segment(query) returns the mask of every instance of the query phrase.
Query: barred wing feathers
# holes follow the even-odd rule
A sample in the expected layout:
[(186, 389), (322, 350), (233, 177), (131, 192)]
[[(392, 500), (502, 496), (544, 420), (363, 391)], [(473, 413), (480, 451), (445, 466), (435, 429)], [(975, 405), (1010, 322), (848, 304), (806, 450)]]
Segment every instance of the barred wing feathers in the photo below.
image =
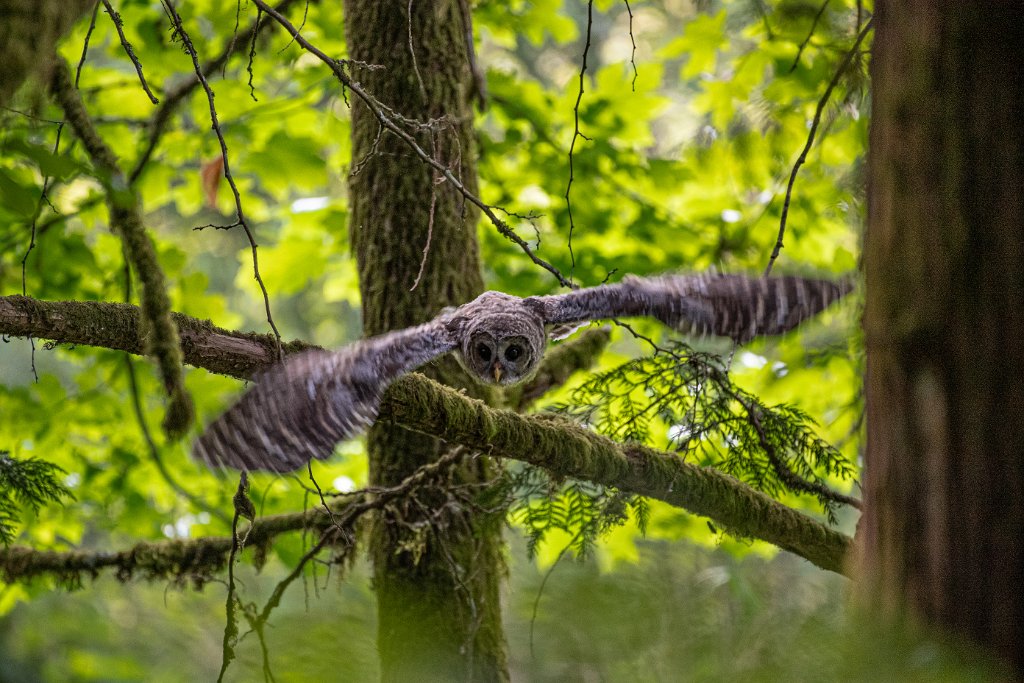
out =
[(333, 453), (336, 444), (365, 430), (377, 417), (382, 395), (389, 384), (403, 374), (453, 349), (455, 344), (443, 322), (439, 319), (426, 324), (358, 342), (337, 351), (309, 351), (290, 358), (266, 372), (234, 405), (208, 426), (193, 446), (193, 456), (211, 466), (251, 470), (265, 470), (282, 473), (297, 470), (313, 459), (325, 459)]
[(565, 294), (533, 298), (542, 304), (545, 319), (548, 324), (564, 324), (611, 317), (650, 316), (683, 333), (728, 337), (744, 343), (757, 336), (781, 334), (794, 328), (847, 294), (853, 286), (847, 280), (835, 281), (788, 276), (764, 278), (753, 278), (740, 275), (702, 274), (652, 277), (626, 277), (622, 283), (579, 290)]

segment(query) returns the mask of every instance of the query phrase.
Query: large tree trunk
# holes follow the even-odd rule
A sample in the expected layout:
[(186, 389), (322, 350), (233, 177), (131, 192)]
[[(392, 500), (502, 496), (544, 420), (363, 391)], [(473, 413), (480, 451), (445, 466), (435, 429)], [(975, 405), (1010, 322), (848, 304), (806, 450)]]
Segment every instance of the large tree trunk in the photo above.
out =
[[(451, 506), (425, 526), (424, 512), (411, 505), (378, 518), (371, 540), (379, 618), (378, 641), (383, 680), (507, 680), (506, 650), (500, 616), (499, 585), (504, 571), (500, 542), (501, 515), (484, 515)], [(423, 322), (435, 316), (441, 308), (465, 302), (483, 290), (475, 228), (478, 213), (446, 183), (439, 183), (428, 167), (394, 136), (380, 133), (375, 116), (364, 106), (352, 106), (353, 161), (350, 226), (353, 251), (358, 261), (365, 335), (373, 335)], [(346, 32), (352, 59), (384, 66), (383, 70), (357, 69), (354, 75), (368, 91), (402, 117), (433, 124), (416, 135), (421, 147), (455, 170), (469, 188), (477, 187), (469, 93), (471, 77), (467, 62), (466, 35), (457, 0), (419, 1), (345, 0)], [(447, 447), (437, 440), (392, 426), (378, 426), (371, 431), (369, 442), (371, 484), (378, 486), (394, 486), (418, 467), (442, 454)], [(487, 482), (495, 466), (483, 457), (462, 462), (449, 479), (421, 499), (436, 512), (447, 500), (452, 487)], [(482, 391), (449, 361), (430, 369), (434, 377), (480, 396)], [(430, 529), (422, 538), (415, 530)]]
[(868, 441), (866, 463), (866, 513), (862, 526), (866, 595), (872, 595), (883, 612), (905, 613), (1001, 653), (1024, 677), (1024, 206), (1024, 3), (982, 2), (878, 1), (872, 62), (873, 122), (871, 135), (869, 225), (865, 242)]

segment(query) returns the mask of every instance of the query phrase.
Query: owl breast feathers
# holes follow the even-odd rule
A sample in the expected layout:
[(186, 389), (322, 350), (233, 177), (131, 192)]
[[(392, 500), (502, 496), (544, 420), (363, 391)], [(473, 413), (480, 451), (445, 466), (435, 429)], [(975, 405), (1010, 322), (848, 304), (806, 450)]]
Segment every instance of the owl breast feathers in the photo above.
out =
[(491, 291), (424, 324), (357, 342), (336, 351), (309, 351), (290, 358), (266, 372), (233, 406), (209, 425), (193, 446), (194, 456), (211, 466), (289, 472), (331, 455), (337, 443), (361, 432), (376, 420), (384, 389), (398, 377), (441, 355), (454, 351), (467, 371), (485, 382), (507, 385), (524, 381), (536, 371), (544, 352), (549, 330), (607, 318), (649, 316), (685, 334), (722, 336), (742, 343), (758, 336), (784, 333), (847, 294), (851, 283), (789, 277), (753, 278), (737, 275), (703, 274), (644, 278), (629, 276), (619, 283), (578, 290), (564, 294), (523, 298)]

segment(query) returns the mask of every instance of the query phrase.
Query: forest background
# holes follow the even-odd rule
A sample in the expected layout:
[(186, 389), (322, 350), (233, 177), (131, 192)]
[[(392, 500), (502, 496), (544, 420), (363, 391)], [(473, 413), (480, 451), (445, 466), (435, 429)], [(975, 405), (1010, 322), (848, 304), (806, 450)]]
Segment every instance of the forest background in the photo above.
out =
[[(5, 93), (0, 181), (0, 293), (36, 299), (144, 303), (150, 281), (111, 218), (136, 200), (172, 310), (229, 330), (255, 330), (268, 350), (292, 338), (331, 348), (353, 341), (374, 324), (365, 310), (368, 276), (350, 256), (386, 228), (352, 223), (368, 203), (404, 206), (427, 230), (405, 244), (415, 266), (397, 272), (402, 292), (430, 291), (432, 262), (443, 257), (445, 219), (475, 220), (471, 199), (451, 189), (459, 180), (488, 207), (476, 231), (485, 287), (524, 296), (640, 275), (677, 271), (771, 272), (835, 278), (858, 272), (865, 219), (871, 5), (855, 1), (477, 2), (438, 4), (474, 38), (455, 45), (452, 74), (421, 55), (413, 2), (404, 8), (406, 37), (355, 61), (326, 66), (305, 41), (334, 58), (353, 56), (345, 34), (361, 3), (266, 3), (130, 2), (88, 4), (58, 45), (94, 131), (117, 159), (108, 164), (69, 113), (75, 107), (57, 75)], [(865, 677), (984, 678), (986, 667), (920, 637), (879, 638), (846, 609), (848, 586), (841, 563), (801, 559), (738, 529), (616, 487), (505, 460), (502, 507), (508, 582), (503, 594), (504, 670), (523, 680), (675, 680), (681, 670), (689, 679), (812, 680)], [(12, 572), (0, 592), (1, 680), (211, 680), (227, 672), (227, 680), (371, 679), (392, 665), (381, 641), (371, 562), (347, 545), (312, 559), (318, 529), (306, 529), (257, 546), (258, 572), (247, 550), (229, 577), (209, 567), (134, 564), (112, 572), (40, 570), (33, 581)], [(575, 414), (622, 443), (643, 443), (718, 468), (842, 534), (853, 535), (857, 515), (840, 497), (858, 497), (864, 438), (862, 299), (859, 292), (794, 334), (741, 346), (705, 340), (692, 352), (654, 323), (589, 329), (551, 349), (563, 366), (530, 396), (505, 397), (504, 406)], [(102, 554), (152, 542), (230, 536), (237, 479), (216, 477), (191, 459), (173, 408), (191, 396), (198, 426), (219, 414), (241, 390), (237, 372), (188, 369), (183, 384), (118, 350), (6, 338), (0, 352), (0, 447), (16, 461), (53, 462), (56, 501), (0, 508), (7, 541), (25, 548)], [(756, 429), (709, 431), (708, 446), (694, 447), (677, 418), (706, 407), (700, 400), (644, 413), (666, 385), (639, 382), (623, 401), (598, 379), (648, 376), (677, 351), (709, 368), (728, 368), (729, 418), (750, 412), (737, 395), (779, 413), (789, 462), (808, 486), (795, 485), (777, 470)], [(417, 116), (401, 107), (380, 110), (421, 140), (435, 164), (419, 193), (396, 199), (371, 192), (399, 137), (383, 124), (353, 143), (354, 107), (364, 106), (357, 90), (410, 58), (403, 87), (427, 96), (436, 75), (454, 84), (469, 117)], [(324, 493), (357, 491), (373, 482), (365, 439), (342, 444), (336, 457), (294, 477), (254, 476), (249, 493), (260, 517), (316, 510)], [(381, 543), (376, 530), (353, 524), (357, 545)], [(300, 579), (272, 604), (296, 566)], [(475, 162), (479, 182), (455, 175)], [(433, 541), (404, 541), (415, 556)], [(276, 11), (302, 30), (297, 40)]]

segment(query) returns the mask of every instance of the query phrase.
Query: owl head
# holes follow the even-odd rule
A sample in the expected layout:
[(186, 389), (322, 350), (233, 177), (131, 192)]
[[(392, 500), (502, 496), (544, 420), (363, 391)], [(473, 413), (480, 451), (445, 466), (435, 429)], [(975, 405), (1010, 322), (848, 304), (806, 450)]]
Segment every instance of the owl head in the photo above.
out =
[(473, 310), (466, 311), (464, 306), (460, 335), (460, 360), (466, 369), (482, 381), (490, 384), (511, 385), (527, 380), (538, 367), (546, 345), (546, 336), (544, 323), (537, 311), (523, 304), (523, 300), (496, 292), (489, 292), (471, 303)]

